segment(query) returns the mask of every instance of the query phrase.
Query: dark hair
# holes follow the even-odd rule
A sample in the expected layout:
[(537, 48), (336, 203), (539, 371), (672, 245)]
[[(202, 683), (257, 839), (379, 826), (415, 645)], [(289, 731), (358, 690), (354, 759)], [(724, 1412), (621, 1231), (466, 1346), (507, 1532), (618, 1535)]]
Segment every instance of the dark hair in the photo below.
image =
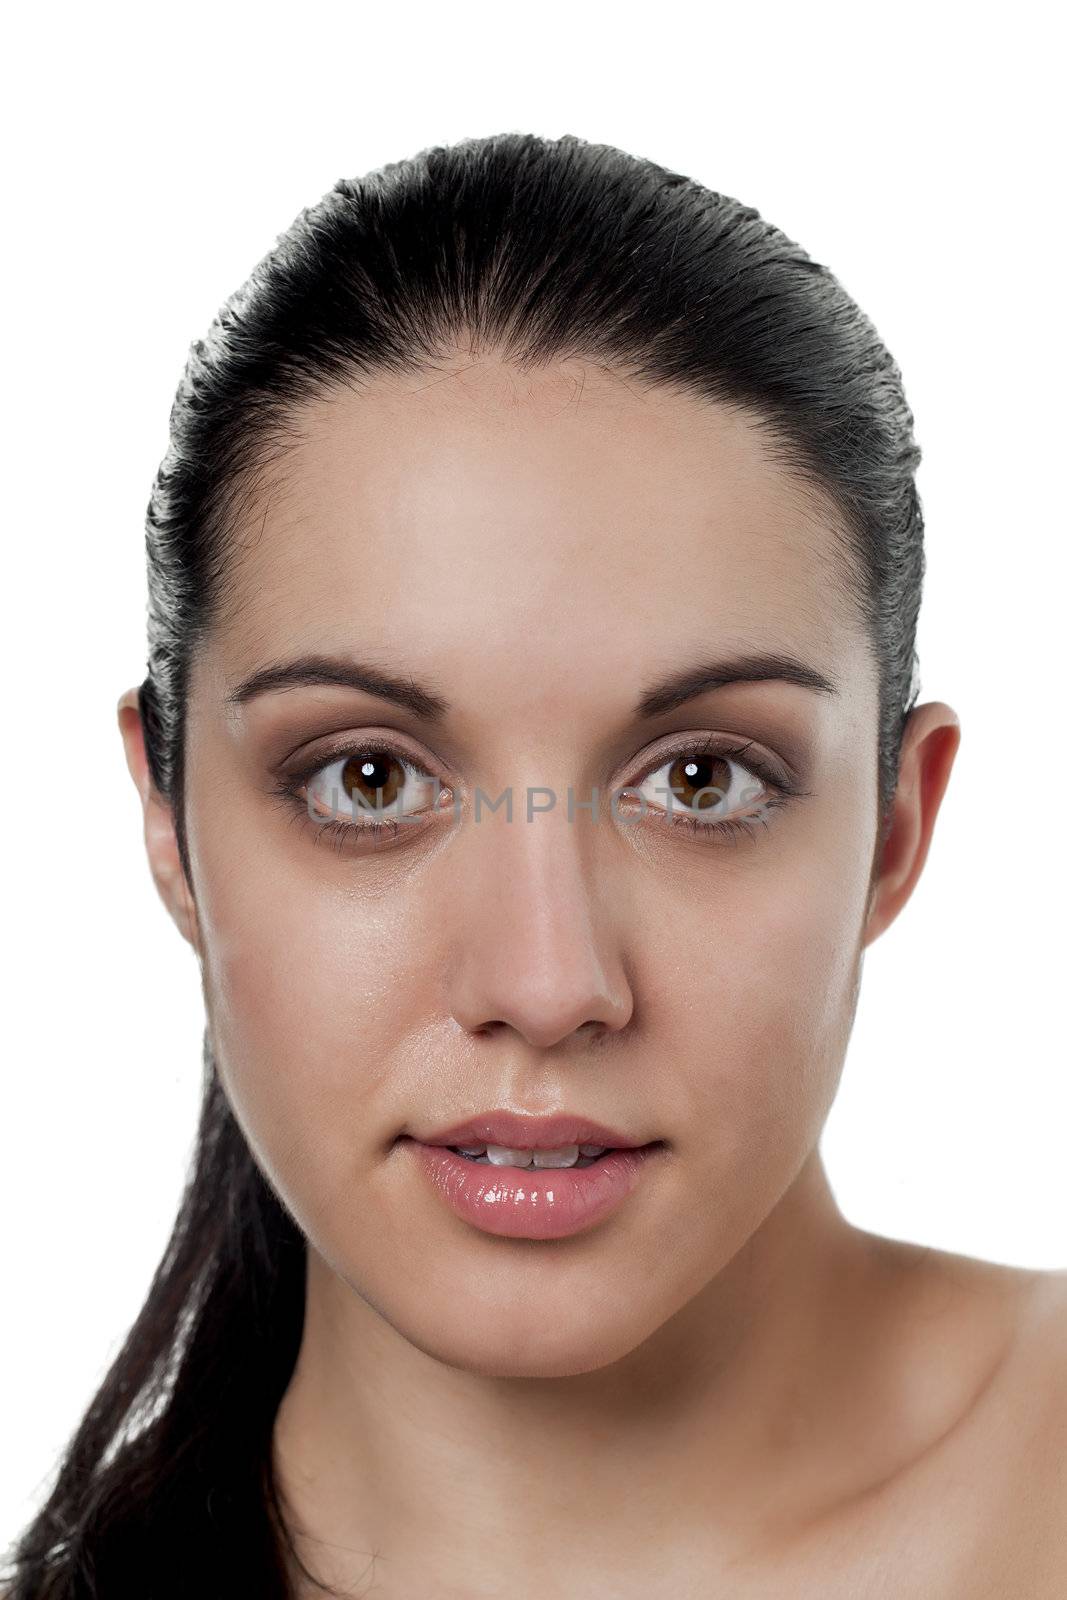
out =
[[(752, 209), (650, 161), (577, 138), (505, 134), (429, 149), (356, 180), (341, 180), (317, 205), (302, 211), (192, 349), (170, 416), (170, 442), (147, 504), (148, 672), (138, 691), (152, 781), (173, 808), (182, 866), (193, 891), (184, 822), (185, 717), (189, 664), (212, 628), (225, 622), (226, 581), (239, 557), (236, 524), (293, 438), (295, 407), (374, 373), (423, 371), (462, 344), (532, 366), (570, 355), (600, 362), (631, 379), (746, 408), (776, 460), (824, 496), (843, 582), (859, 607), (877, 664), (879, 850), (894, 795), (904, 723), (917, 695), (915, 636), (924, 569), (921, 505), (913, 478), (920, 459), (898, 369), (867, 318), (831, 274)], [(137, 1319), (65, 1452), (52, 1493), (14, 1547), (14, 1600), (255, 1595), (260, 1600), (291, 1595), (285, 1564), (291, 1545), (270, 1460), (273, 1419), (296, 1362), (304, 1317), (304, 1237), (259, 1170), (222, 1090), (205, 1028), (203, 1100), (191, 1172), (168, 1246)]]

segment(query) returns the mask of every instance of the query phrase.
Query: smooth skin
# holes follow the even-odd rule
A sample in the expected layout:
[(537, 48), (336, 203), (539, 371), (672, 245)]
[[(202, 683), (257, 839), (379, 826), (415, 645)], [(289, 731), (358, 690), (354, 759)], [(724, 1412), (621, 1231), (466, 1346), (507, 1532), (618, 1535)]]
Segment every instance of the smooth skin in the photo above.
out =
[[(171, 810), (150, 785), (134, 689), (118, 702), (127, 762), (143, 803), (146, 847), (159, 894), (197, 956), (220, 1075), (252, 1149), (309, 1240), (305, 1339), (275, 1426), (275, 1461), (301, 1530), (301, 1556), (326, 1582), (392, 1600), (581, 1594), (623, 1600), (693, 1596), (1049, 1600), (1066, 1592), (1067, 1274), (1024, 1271), (877, 1237), (845, 1221), (830, 1190), (817, 1144), (843, 1068), (865, 952), (908, 902), (923, 868), (961, 734), (946, 703), (922, 703), (908, 719), (891, 832), (876, 871), (876, 674), (868, 642), (845, 587), (828, 504), (773, 462), (751, 416), (572, 360), (527, 374), (493, 354), (458, 350), (433, 373), (379, 377), (304, 409), (300, 444), (245, 503), (227, 607), (191, 674), (186, 783), (192, 885), (180, 872)], [(445, 1210), (398, 1139), (491, 1108), (580, 1112), (670, 1149), (615, 1216), (566, 1240), (526, 1241), (482, 1235)], [(320, 772), (372, 735), (397, 747), (412, 807), (435, 775), (449, 804), (383, 844), (322, 841), (302, 799), (273, 793), (279, 779), (317, 760)], [(677, 828), (652, 808), (682, 734), (751, 744), (795, 775), (800, 790), (739, 838)], [(360, 688), (286, 687), (235, 705), (226, 696), (257, 669), (312, 652), (351, 657), (432, 688), (451, 708), (436, 722)], [(644, 721), (633, 716), (641, 692), (681, 666), (755, 650), (787, 652), (832, 679), (833, 695), (782, 681), (727, 684)], [(579, 799), (638, 786), (651, 803), (635, 823), (565, 807), (568, 785)], [(542, 785), (561, 802), (525, 821), (524, 792)], [(513, 786), (515, 818), (471, 806)]]

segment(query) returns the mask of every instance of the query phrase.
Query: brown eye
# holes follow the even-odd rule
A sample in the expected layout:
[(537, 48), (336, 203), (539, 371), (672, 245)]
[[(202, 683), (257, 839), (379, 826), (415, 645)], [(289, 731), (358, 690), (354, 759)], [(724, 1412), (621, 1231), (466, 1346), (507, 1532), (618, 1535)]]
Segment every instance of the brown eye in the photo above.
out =
[(386, 752), (352, 754), (344, 762), (341, 772), (341, 783), (345, 793), (355, 805), (362, 803), (381, 809), (388, 807), (396, 800), (405, 784), (403, 765), (397, 758)]
[(395, 750), (376, 746), (350, 747), (306, 775), (301, 786), (309, 815), (316, 821), (338, 816), (342, 826), (373, 827), (375, 816), (389, 820), (421, 816), (438, 804), (441, 794), (440, 783), (410, 757)]
[(690, 808), (703, 809), (718, 805), (731, 788), (730, 761), (720, 756), (701, 756), (686, 755), (675, 758), (670, 764), (667, 775), (667, 784), (679, 801)]
[(767, 802), (770, 790), (753, 768), (737, 759), (735, 753), (697, 750), (678, 753), (652, 771), (635, 790), (651, 807), (671, 813), (675, 820), (689, 819), (697, 823), (702, 819), (710, 829), (716, 825), (717, 819)]

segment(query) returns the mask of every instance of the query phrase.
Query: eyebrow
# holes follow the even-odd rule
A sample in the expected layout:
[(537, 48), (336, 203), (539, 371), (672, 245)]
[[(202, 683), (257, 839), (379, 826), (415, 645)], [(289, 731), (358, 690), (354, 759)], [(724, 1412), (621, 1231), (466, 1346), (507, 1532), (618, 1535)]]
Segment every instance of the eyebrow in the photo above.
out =
[[(348, 657), (312, 654), (260, 668), (238, 684), (225, 698), (228, 704), (243, 705), (265, 694), (297, 688), (330, 685), (357, 690), (395, 703), (429, 724), (441, 723), (452, 708), (449, 702), (429, 687), (408, 676), (400, 677)], [(752, 652), (722, 660), (704, 659), (674, 672), (645, 689), (634, 706), (634, 717), (645, 721), (675, 709), (706, 692), (734, 684), (762, 682), (787, 682), (828, 696), (838, 693), (838, 685), (823, 673), (791, 655), (779, 652)]]
[(733, 684), (764, 682), (786, 682), (826, 695), (834, 695), (839, 691), (835, 680), (786, 652), (751, 652), (720, 661), (704, 660), (669, 675), (643, 692), (635, 707), (636, 717), (647, 719), (675, 709), (700, 694)]
[(226, 703), (240, 706), (265, 694), (296, 688), (329, 685), (354, 689), (397, 703), (425, 722), (436, 723), (442, 721), (451, 708), (448, 701), (410, 677), (395, 676), (375, 667), (346, 657), (316, 654), (309, 654), (284, 662), (263, 667), (240, 682), (226, 697)]

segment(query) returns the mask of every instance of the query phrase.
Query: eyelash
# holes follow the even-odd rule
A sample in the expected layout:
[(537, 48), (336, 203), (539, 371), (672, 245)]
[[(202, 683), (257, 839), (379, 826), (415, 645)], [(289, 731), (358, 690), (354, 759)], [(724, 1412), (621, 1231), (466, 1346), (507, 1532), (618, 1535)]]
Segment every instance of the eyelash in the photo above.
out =
[[(730, 838), (735, 845), (742, 836), (754, 836), (757, 824), (767, 827), (766, 812), (808, 794), (779, 773), (770, 773), (767, 763), (754, 758), (742, 763), (752, 741), (725, 749), (719, 740), (697, 738), (665, 752), (632, 783), (623, 786), (626, 793), (636, 789), (663, 766), (682, 756), (714, 756), (719, 759), (736, 759), (759, 778), (764, 785), (778, 792), (760, 800), (761, 814), (751, 817), (704, 821), (675, 810), (651, 809), (659, 824), (680, 827), (699, 837)], [(344, 756), (387, 756), (432, 781), (433, 776), (402, 749), (385, 741), (376, 739), (342, 747), (317, 758), (313, 764), (280, 780), (272, 792), (297, 808), (297, 815), (307, 816), (306, 804), (299, 792), (309, 779)], [(355, 836), (356, 843), (371, 839), (375, 842), (396, 837), (402, 825), (394, 819), (356, 823), (325, 821), (316, 823), (316, 840), (336, 839), (340, 849)]]

